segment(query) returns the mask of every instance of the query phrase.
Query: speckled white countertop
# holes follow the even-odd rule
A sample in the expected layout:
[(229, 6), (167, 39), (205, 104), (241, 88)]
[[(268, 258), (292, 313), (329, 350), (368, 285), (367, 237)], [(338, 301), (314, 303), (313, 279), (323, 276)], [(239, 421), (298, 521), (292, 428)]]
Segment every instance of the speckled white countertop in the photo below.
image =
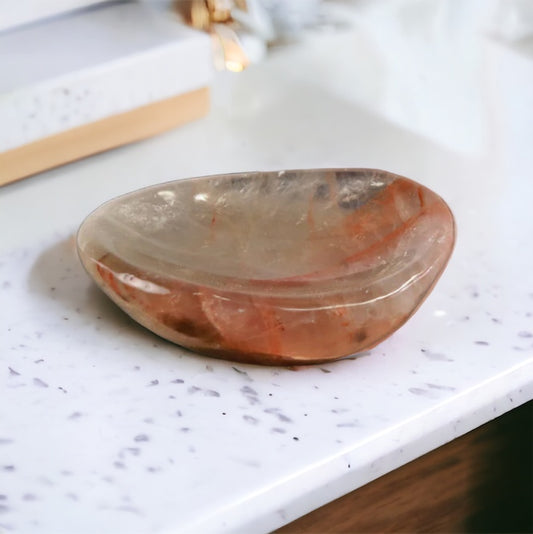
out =
[[(533, 398), (533, 216), (531, 211), (533, 115), (533, 56), (520, 46), (479, 37), (468, 40), (469, 53), (455, 54), (447, 65), (463, 82), (465, 103), (453, 98), (460, 82), (431, 91), (444, 77), (440, 63), (412, 78), (398, 79), (398, 62), (406, 61), (399, 47), (376, 42), (371, 27), (359, 22), (355, 28), (322, 35), (274, 52), (263, 63), (238, 76), (220, 76), (215, 82), (213, 111), (205, 119), (159, 137), (82, 161), (0, 189), (0, 533), (89, 533), (268, 532)], [(337, 363), (295, 369), (246, 366), (195, 355), (159, 339), (132, 322), (92, 285), (75, 256), (72, 236), (83, 217), (99, 203), (119, 193), (166, 180), (215, 172), (350, 165), (383, 168), (414, 178), (440, 193), (450, 204), (457, 218), (458, 240), (450, 265), (428, 300), (402, 329), (369, 353)], [(425, 100), (416, 107), (416, 95), (425, 93)], [(450, 135), (449, 124), (456, 124), (457, 135)]]

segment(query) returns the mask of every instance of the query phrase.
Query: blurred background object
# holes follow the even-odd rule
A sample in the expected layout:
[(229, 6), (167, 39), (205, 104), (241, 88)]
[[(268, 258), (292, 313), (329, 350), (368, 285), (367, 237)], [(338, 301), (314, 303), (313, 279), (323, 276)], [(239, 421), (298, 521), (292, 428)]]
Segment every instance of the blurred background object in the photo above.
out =
[[(469, 153), (477, 153), (490, 141), (482, 91), (495, 71), (509, 64), (495, 65), (498, 55), (486, 52), (490, 46), (508, 47), (519, 55), (533, 54), (533, 2), (526, 0), (349, 0), (129, 0), (116, 2), (97, 0), (20, 0), (1, 12), (0, 30), (0, 185), (67, 162), (156, 134), (207, 114), (209, 106), (209, 91), (214, 69), (239, 72), (264, 60), (269, 51), (289, 44), (285, 52), (298, 65), (296, 43), (309, 49), (315, 65), (314, 70), (296, 68), (286, 74), (308, 87), (316, 85), (318, 76), (333, 94), (414, 132), (429, 137), (437, 143)], [(246, 107), (250, 94), (232, 98), (234, 82), (220, 80), (219, 87), (226, 88), (227, 106), (233, 114)], [(352, 53), (341, 69), (334, 59), (348, 49)], [(279, 80), (272, 80), (272, 90), (281, 85)]]
[(242, 71), (251, 63), (255, 63), (264, 57), (268, 45), (293, 40), (306, 28), (311, 27), (319, 20), (319, 8), (322, 0), (175, 0), (174, 8), (183, 18), (186, 23), (195, 28), (210, 33), (214, 42), (215, 64), (219, 70)]
[[(0, 32), (0, 185), (85, 156), (148, 137), (205, 115), (209, 107), (209, 86), (212, 75), (212, 56), (210, 39), (202, 33), (188, 28), (170, 11), (140, 2), (107, 2), (87, 7), (95, 2), (85, 1), (85, 8), (19, 26), (23, 20), (29, 21), (26, 11), (31, 2), (21, 1), (20, 17), (11, 16), (11, 23), (18, 25)], [(58, 13), (67, 3), (47, 0), (48, 10), (42, 9), (34, 13)], [(71, 6), (78, 7), (84, 3), (77, 0)]]

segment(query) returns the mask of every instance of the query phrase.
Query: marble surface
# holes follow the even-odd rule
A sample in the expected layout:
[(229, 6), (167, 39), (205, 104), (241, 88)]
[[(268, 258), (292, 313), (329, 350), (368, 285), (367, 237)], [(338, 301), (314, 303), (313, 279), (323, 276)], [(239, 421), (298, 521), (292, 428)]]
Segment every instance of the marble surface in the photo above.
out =
[[(216, 80), (213, 111), (206, 119), (150, 140), (94, 157), (0, 189), (0, 398), (0, 532), (79, 533), (268, 532), (533, 398), (533, 251), (530, 245), (533, 228), (531, 167), (533, 57), (523, 43), (498, 42), (477, 33), (467, 41), (475, 50), (448, 59), (458, 62), (457, 73), (482, 54), (484, 68), (461, 80), (472, 99), (472, 108), (457, 108), (446, 86), (416, 109), (416, 123), (388, 113), (382, 102), (405, 102), (404, 86), (417, 80), (395, 80), (401, 73), (386, 70), (398, 48), (377, 43), (362, 23), (312, 36), (304, 42), (274, 51), (263, 63), (238, 76), (221, 76)], [(452, 260), (437, 287), (413, 318), (381, 346), (354, 359), (313, 367), (256, 367), (201, 357), (165, 342), (133, 323), (92, 285), (75, 256), (73, 236), (82, 218), (102, 201), (135, 188), (177, 178), (234, 171), (328, 166), (384, 168), (415, 179), (441, 194), (455, 213), (459, 235)], [(439, 62), (418, 77), (418, 84), (439, 75)], [(455, 138), (446, 132), (452, 117), (459, 133)], [(415, 20), (404, 40), (417, 33)], [(459, 131), (466, 129), (471, 133), (467, 143)], [(419, 53), (431, 54), (431, 41)], [(364, 11), (353, 19), (367, 20)]]

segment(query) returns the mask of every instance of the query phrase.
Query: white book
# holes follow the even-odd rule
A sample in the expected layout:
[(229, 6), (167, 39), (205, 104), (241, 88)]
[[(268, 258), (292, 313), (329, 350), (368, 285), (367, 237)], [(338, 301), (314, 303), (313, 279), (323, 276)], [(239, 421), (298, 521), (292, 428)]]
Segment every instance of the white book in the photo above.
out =
[(36, 22), (49, 17), (88, 7), (100, 3), (104, 3), (104, 0), (0, 0), (0, 31), (12, 29), (22, 25)]
[(159, 10), (148, 4), (133, 2), (107, 4), (0, 33), (0, 154), (76, 128), (209, 86), (213, 71), (211, 41), (207, 35), (183, 25), (172, 12)]

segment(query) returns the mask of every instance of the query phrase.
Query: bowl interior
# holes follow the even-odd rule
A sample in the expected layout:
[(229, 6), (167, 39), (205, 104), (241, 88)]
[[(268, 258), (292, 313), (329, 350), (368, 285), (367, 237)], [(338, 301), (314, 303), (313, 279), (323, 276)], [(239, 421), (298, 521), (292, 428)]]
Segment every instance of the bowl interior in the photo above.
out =
[[(419, 208), (420, 196), (418, 184), (383, 171), (357, 169), (353, 170), (313, 170), (236, 174), (177, 181), (146, 188), (114, 199), (96, 210), (81, 227), (79, 241), (81, 252), (95, 258), (110, 252), (128, 263), (146, 271), (177, 278), (196, 278), (199, 273), (212, 280), (218, 277), (255, 281), (268, 280), (296, 280), (300, 277), (324, 277), (366, 253)], [(357, 269), (393, 269), (400, 261), (404, 263), (415, 251), (393, 250), (386, 262), (362, 261)], [(388, 186), (398, 180), (403, 182), (402, 190), (392, 196)], [(100, 235), (98, 241), (86, 236)]]

